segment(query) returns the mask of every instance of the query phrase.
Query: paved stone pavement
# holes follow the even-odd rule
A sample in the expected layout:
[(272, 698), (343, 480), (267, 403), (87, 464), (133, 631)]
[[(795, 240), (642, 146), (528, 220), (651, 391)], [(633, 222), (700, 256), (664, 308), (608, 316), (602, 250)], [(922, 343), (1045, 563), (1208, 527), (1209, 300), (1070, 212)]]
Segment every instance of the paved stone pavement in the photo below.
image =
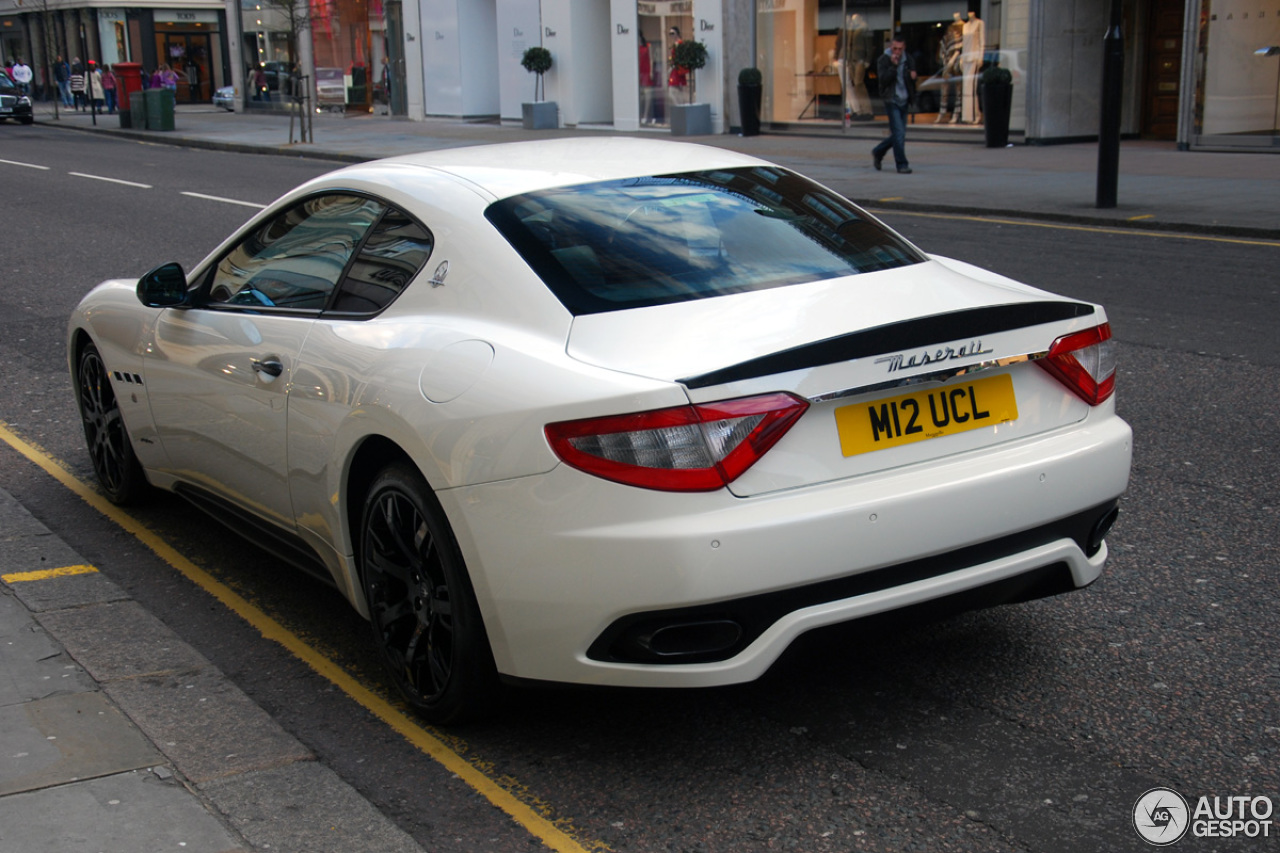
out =
[(332, 853), (368, 850), (390, 853), (421, 853), (422, 848), (336, 775), (209, 663), (39, 522), (7, 492), (0, 489), (0, 851), (8, 853), (134, 853), (151, 850), (182, 850), (186, 853), (224, 853), (264, 849)]

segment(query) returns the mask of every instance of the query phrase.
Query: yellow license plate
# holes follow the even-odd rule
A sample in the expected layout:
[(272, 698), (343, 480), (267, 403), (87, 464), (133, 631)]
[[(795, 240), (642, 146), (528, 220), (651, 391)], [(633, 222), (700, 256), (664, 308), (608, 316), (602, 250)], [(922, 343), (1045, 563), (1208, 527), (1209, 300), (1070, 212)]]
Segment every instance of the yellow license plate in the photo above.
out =
[(850, 456), (1014, 421), (1018, 415), (1012, 380), (1008, 373), (982, 379), (958, 382), (935, 388), (838, 408), (835, 415), (843, 456)]

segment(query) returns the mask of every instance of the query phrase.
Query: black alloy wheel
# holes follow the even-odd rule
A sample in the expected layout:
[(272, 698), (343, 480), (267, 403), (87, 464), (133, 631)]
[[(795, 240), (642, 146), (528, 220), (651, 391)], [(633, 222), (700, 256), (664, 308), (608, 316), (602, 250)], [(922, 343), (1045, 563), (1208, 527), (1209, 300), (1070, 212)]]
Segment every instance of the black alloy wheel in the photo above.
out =
[(423, 717), (433, 724), (452, 724), (481, 715), (491, 702), (497, 684), (496, 671), (483, 623), (457, 546), (437, 500), (419, 473), (407, 464), (395, 464), (381, 471), (366, 498), (360, 535), (361, 573), (376, 645), (398, 689)]
[(126, 505), (140, 500), (149, 489), (142, 467), (134, 453), (106, 367), (96, 346), (88, 343), (80, 355), (77, 373), (78, 400), (87, 446), (99, 484), (109, 500), (118, 505)]

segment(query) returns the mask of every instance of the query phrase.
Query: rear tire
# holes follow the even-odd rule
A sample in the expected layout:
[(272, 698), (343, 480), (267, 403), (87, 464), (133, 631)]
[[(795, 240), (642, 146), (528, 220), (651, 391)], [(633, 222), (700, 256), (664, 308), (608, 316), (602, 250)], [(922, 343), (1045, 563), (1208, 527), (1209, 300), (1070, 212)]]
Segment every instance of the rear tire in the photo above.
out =
[(126, 505), (140, 501), (150, 490), (145, 474), (134, 453), (106, 367), (96, 346), (91, 343), (86, 345), (79, 358), (77, 376), (78, 400), (87, 446), (99, 484), (110, 501), (118, 505)]
[(362, 582), (370, 613), (374, 642), (398, 689), (420, 715), (435, 725), (455, 724), (483, 715), (493, 701), (497, 688), (496, 669), (480, 613), (460, 552), (438, 502), (419, 472), (407, 464), (393, 464), (378, 474), (365, 500), (359, 543)]

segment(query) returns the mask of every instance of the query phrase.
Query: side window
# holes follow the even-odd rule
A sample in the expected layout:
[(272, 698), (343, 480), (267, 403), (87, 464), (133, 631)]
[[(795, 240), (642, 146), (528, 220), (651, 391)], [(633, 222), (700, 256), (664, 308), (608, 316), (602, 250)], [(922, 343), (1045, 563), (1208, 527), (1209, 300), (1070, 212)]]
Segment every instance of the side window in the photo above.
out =
[(251, 306), (319, 310), (323, 309), (360, 241), (387, 208), (384, 204), (364, 197), (342, 194), (330, 194), (309, 199), (285, 211), (258, 227), (222, 259), (214, 271), (209, 293), (209, 303)]
[(433, 238), (429, 231), (395, 208), (388, 208), (382, 219), (373, 229), (340, 287), (332, 311), (366, 314), (376, 313), (392, 302), (424, 266), (433, 249)]

